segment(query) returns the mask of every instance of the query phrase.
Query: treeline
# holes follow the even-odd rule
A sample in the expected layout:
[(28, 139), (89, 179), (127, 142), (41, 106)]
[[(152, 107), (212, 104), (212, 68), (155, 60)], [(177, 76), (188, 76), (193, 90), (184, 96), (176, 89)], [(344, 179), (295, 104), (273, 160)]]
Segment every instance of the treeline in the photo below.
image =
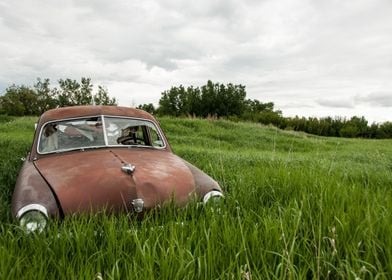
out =
[(392, 122), (385, 122), (381, 124), (372, 123), (370, 126), (364, 117), (359, 117), (355, 116), (349, 119), (339, 117), (335, 118), (328, 117), (317, 119), (319, 118), (306, 118), (297, 116), (293, 118), (284, 118), (278, 126), (279, 128), (306, 132), (312, 134), (323, 136), (329, 136), (353, 138), (375, 138), (379, 139), (392, 138)]
[[(156, 115), (187, 116), (198, 117), (225, 118), (235, 121), (249, 121), (269, 125), (273, 125), (281, 129), (300, 131), (322, 136), (374, 138), (392, 138), (392, 122), (387, 122), (380, 124), (369, 124), (365, 118), (355, 116), (349, 119), (337, 117), (316, 118), (294, 117), (283, 117), (282, 112), (275, 109), (273, 102), (264, 103), (257, 100), (247, 99), (245, 86), (241, 85), (215, 83), (208, 81), (206, 85), (199, 87), (185, 87), (181, 85), (161, 93), (161, 97), (157, 109), (152, 103), (139, 105), (138, 107)], [(43, 79), (38, 78), (33, 87), (13, 85), (5, 90), (4, 94), (0, 98), (0, 113), (13, 116), (32, 115), (39, 115), (47, 110), (59, 107), (79, 105), (117, 105), (116, 98), (110, 98), (106, 88), (99, 85), (96, 92), (90, 78), (81, 78), (80, 82), (70, 79), (58, 79), (58, 87), (51, 87), (49, 79)]]
[(169, 90), (162, 92), (158, 108), (155, 108), (152, 103), (139, 105), (138, 108), (142, 109), (154, 114), (161, 115), (203, 117), (224, 118), (236, 121), (251, 121), (267, 125), (271, 124), (281, 129), (300, 131), (322, 136), (374, 138), (392, 138), (392, 122), (386, 122), (382, 124), (378, 124), (374, 123), (369, 125), (367, 120), (363, 116), (359, 117), (355, 116), (349, 119), (339, 117), (333, 118), (329, 117), (323, 118), (287, 117), (283, 117), (282, 112), (274, 109), (274, 102), (263, 103), (258, 100), (246, 99), (246, 93), (245, 86), (241, 85), (234, 85), (230, 83), (226, 85), (208, 81), (207, 84), (200, 87), (185, 87), (181, 85), (177, 87), (173, 87)]
[(22, 86), (13, 85), (6, 89), (4, 95), (0, 96), (0, 114), (5, 114), (14, 116), (31, 115), (39, 115), (50, 109), (60, 107), (80, 105), (117, 105), (117, 102), (115, 98), (110, 98), (107, 89), (104, 87), (99, 85), (97, 91), (94, 93), (94, 87), (90, 78), (81, 78), (80, 82), (70, 79), (62, 79), (58, 80), (59, 87), (51, 87), (49, 79), (43, 79), (38, 78), (35, 84), (31, 87), (22, 85)]

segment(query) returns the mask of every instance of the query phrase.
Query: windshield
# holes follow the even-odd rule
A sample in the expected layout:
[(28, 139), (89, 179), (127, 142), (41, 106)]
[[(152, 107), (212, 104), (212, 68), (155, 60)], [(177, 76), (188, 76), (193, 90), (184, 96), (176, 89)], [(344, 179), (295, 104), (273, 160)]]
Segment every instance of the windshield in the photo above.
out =
[(38, 153), (45, 153), (58, 152), (70, 150), (92, 148), (96, 148), (108, 146), (139, 146), (161, 148), (165, 147), (164, 143), (158, 129), (152, 122), (145, 120), (131, 118), (102, 116), (97, 117), (81, 118), (47, 123), (42, 129), (39, 140)]

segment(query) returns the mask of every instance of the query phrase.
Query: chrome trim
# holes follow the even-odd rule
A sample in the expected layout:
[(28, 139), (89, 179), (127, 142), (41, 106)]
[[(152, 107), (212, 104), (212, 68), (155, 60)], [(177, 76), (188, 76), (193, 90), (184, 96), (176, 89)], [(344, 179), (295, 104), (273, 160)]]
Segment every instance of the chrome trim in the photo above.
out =
[(127, 163), (129, 164), (124, 164), (121, 168), (122, 171), (130, 175), (133, 174), (134, 170), (135, 172), (136, 167), (134, 165)]
[(144, 205), (144, 200), (141, 198), (135, 198), (137, 199), (133, 199), (131, 203), (133, 206), (135, 212), (137, 213), (141, 213), (143, 211)]
[(107, 133), (105, 127), (106, 127), (105, 122), (105, 117), (104, 119), (103, 115), (101, 115), (102, 124), (102, 128), (104, 136), (105, 147), (106, 146), (108, 146), (108, 140)]
[(203, 203), (206, 204), (210, 198), (215, 197), (224, 197), (224, 196), (221, 192), (214, 190), (212, 191), (211, 191), (204, 195), (203, 199)]
[(38, 211), (42, 213), (48, 218), (48, 213), (46, 207), (40, 204), (29, 204), (19, 209), (16, 215), (16, 218), (19, 219), (26, 213), (33, 210)]

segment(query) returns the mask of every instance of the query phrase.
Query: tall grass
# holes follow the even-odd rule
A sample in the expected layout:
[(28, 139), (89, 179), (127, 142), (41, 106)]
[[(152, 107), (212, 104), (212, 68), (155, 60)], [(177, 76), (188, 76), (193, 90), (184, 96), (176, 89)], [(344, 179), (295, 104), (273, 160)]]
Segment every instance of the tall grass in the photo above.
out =
[(223, 187), (226, 197), (223, 203), (215, 207), (202, 207), (195, 202), (182, 209), (170, 206), (162, 210), (149, 213), (142, 221), (126, 216), (109, 216), (102, 214), (83, 217), (68, 217), (63, 221), (53, 221), (43, 234), (27, 235), (18, 228), (10, 216), (10, 197), (21, 162), (19, 158), (24, 156), (31, 144), (34, 118), (18, 118), (0, 123), (1, 204), (0, 253), (0, 279), (79, 279), (214, 279), (388, 279), (392, 278), (392, 141), (326, 138), (279, 130), (254, 124), (220, 121), (162, 118), (160, 122), (175, 152), (216, 178)]

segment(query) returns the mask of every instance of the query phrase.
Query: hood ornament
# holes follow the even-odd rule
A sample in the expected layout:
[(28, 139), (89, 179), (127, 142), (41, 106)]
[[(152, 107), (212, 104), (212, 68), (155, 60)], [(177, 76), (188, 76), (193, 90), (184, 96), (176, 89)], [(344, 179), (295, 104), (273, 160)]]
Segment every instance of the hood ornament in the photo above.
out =
[(122, 171), (130, 175), (132, 175), (136, 168), (134, 165), (127, 163), (129, 164), (124, 164), (121, 168)]

